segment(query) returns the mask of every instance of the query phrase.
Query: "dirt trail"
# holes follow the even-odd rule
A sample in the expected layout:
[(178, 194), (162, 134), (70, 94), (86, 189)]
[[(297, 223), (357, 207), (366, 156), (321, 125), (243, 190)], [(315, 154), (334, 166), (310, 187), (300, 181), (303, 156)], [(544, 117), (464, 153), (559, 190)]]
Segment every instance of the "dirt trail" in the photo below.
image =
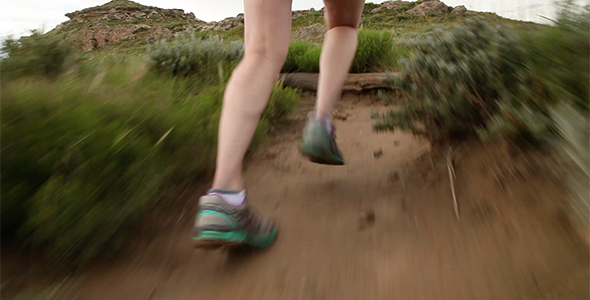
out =
[[(246, 175), (250, 201), (262, 212), (274, 214), (280, 226), (279, 238), (271, 248), (263, 251), (232, 253), (222, 251), (208, 252), (191, 248), (189, 221), (180, 222), (183, 226), (171, 234), (160, 237), (132, 259), (112, 266), (96, 267), (77, 280), (69, 295), (70, 299), (352, 299), (588, 299), (588, 249), (561, 219), (563, 191), (550, 179), (537, 176), (528, 180), (494, 178), (487, 170), (491, 157), (467, 155), (457, 164), (457, 194), (460, 200), (461, 220), (455, 218), (446, 171), (417, 172), (403, 166), (431, 151), (429, 145), (405, 133), (374, 133), (369, 113), (384, 106), (356, 96), (349, 96), (341, 102), (341, 115), (347, 120), (336, 120), (338, 139), (348, 163), (341, 167), (329, 167), (306, 162), (297, 151), (305, 110), (312, 106), (309, 100), (304, 100), (302, 112), (296, 116), (291, 128), (268, 142), (269, 146), (253, 156)], [(482, 148), (474, 152), (485, 153), (492, 150)]]

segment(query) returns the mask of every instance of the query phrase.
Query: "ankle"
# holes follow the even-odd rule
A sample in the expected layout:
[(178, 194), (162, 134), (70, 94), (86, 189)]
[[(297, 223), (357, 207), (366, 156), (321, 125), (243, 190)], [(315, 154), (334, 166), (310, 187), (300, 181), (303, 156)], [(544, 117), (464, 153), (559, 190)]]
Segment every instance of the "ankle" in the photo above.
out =
[(319, 114), (315, 116), (315, 120), (319, 122), (328, 132), (331, 132), (334, 128), (331, 116), (329, 115), (321, 115)]
[(218, 178), (218, 175), (222, 173), (220, 172), (216, 172), (211, 189), (227, 190), (234, 191), (239, 191), (244, 190), (244, 184), (242, 179), (241, 176), (231, 176), (229, 179), (227, 176), (223, 179), (220, 175)]
[(325, 119), (331, 119), (331, 114), (330, 112), (326, 112), (321, 110), (318, 110), (314, 112), (313, 115), (316, 120)]
[(220, 198), (230, 205), (235, 206), (240, 206), (246, 203), (247, 198), (247, 194), (245, 189), (239, 191), (235, 190), (219, 189), (211, 189), (208, 191), (208, 195), (214, 195)]

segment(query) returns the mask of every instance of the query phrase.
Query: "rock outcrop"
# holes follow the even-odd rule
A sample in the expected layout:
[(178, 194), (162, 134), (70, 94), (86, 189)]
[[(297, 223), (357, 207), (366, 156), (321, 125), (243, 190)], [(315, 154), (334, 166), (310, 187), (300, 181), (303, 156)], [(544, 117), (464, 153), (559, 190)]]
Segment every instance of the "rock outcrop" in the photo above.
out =
[(84, 51), (92, 51), (106, 47), (126, 41), (132, 41), (140, 38), (152, 42), (157, 40), (170, 38), (179, 35), (192, 33), (204, 27), (207, 23), (196, 18), (193, 13), (186, 13), (180, 9), (164, 9), (142, 5), (132, 1), (122, 0), (115, 0), (101, 6), (93, 7), (66, 14), (70, 19), (56, 27), (55, 32), (65, 32), (70, 40)]
[(229, 30), (241, 25), (244, 24), (244, 15), (240, 14), (235, 17), (229, 17), (224, 19), (224, 20), (217, 22), (213, 22), (213, 24), (211, 28), (207, 28), (206, 30)]
[(125, 22), (132, 22), (143, 19), (150, 19), (173, 18), (198, 21), (195, 17), (193, 13), (186, 13), (181, 9), (162, 9), (154, 7), (144, 6), (127, 0), (128, 5), (114, 6), (108, 4), (115, 2), (115, 0), (102, 6), (88, 8), (65, 15), (70, 18), (70, 22), (80, 22), (104, 20), (119, 20)]
[(453, 10), (443, 3), (437, 0), (430, 0), (428, 1), (423, 1), (422, 3), (407, 11), (405, 11), (409, 14), (416, 15), (440, 15), (449, 13)]
[(399, 0), (397, 1), (387, 1), (382, 3), (377, 7), (372, 10), (371, 13), (375, 13), (384, 9), (397, 9), (401, 8), (404, 4), (406, 2)]
[[(129, 0), (114, 0), (103, 5), (89, 8), (66, 14), (70, 19), (56, 27), (51, 33), (65, 33), (68, 39), (85, 51), (91, 51), (122, 43), (127, 41), (142, 40), (152, 43), (158, 40), (167, 39), (178, 36), (192, 34), (196, 32), (213, 30), (222, 31), (233, 29), (244, 24), (244, 15), (240, 14), (217, 22), (205, 22), (196, 18), (193, 13), (186, 13), (180, 9), (165, 9), (149, 6), (145, 6)], [(468, 10), (463, 6), (458, 6), (453, 9), (438, 0), (425, 0), (404, 13), (414, 15), (439, 15), (451, 13), (457, 15), (466, 15), (476, 13)], [(298, 28), (294, 31), (294, 38), (304, 40), (314, 40), (322, 37), (326, 31), (324, 24), (317, 23), (309, 26)], [(376, 13), (382, 10), (397, 10), (401, 13), (413, 4), (409, 2), (397, 0), (383, 2), (370, 12)], [(292, 18), (298, 18), (317, 11), (314, 8), (307, 10), (292, 11)], [(323, 8), (318, 12), (323, 15)]]
[(312, 40), (317, 39), (321, 37), (325, 34), (327, 30), (325, 25), (323, 24), (316, 23), (309, 26), (297, 28), (293, 35), (293, 38), (300, 40)]

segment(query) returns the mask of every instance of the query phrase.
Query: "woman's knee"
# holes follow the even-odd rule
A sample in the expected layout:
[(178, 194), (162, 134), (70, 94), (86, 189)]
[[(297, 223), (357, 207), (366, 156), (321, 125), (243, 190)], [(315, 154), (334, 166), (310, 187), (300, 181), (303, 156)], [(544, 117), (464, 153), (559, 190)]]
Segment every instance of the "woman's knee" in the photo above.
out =
[(257, 47), (253, 49), (246, 49), (244, 59), (254, 60), (258, 63), (264, 64), (269, 63), (274, 65), (278, 65), (282, 66), (286, 59), (288, 52), (288, 47), (284, 47), (284, 49), (278, 47), (273, 49), (269, 49), (268, 47)]
[(360, 20), (343, 19), (342, 20), (338, 20), (326, 21), (327, 29), (330, 30), (339, 27), (348, 27), (357, 30), (359, 26)]

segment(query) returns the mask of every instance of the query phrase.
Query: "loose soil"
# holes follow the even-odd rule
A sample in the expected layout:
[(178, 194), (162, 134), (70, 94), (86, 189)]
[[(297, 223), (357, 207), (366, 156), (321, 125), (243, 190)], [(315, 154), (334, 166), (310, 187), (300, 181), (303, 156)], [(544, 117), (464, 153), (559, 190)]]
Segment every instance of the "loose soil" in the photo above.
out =
[(229, 252), (221, 250), (210, 252), (192, 249), (190, 239), (198, 194), (193, 195), (183, 210), (175, 215), (171, 228), (127, 259), (110, 265), (96, 266), (70, 281), (65, 299), (141, 299), (454, 299), (589, 299), (589, 255), (587, 242), (577, 234), (567, 216), (567, 196), (553, 162), (547, 155), (538, 152), (525, 154), (500, 144), (469, 143), (453, 149), (454, 183), (459, 211), (458, 218), (455, 212), (447, 165), (447, 148), (432, 150), (429, 143), (402, 132), (377, 133), (372, 131), (371, 112), (387, 109), (373, 97), (348, 95), (341, 102), (336, 121), (338, 141), (345, 155), (346, 165), (339, 167), (311, 164), (298, 153), (300, 134), (306, 115), (313, 105), (310, 97), (303, 99), (301, 110), (290, 119), (288, 125), (251, 156), (246, 172), (250, 203), (261, 212), (274, 215), (281, 228), (275, 244), (267, 250)]

